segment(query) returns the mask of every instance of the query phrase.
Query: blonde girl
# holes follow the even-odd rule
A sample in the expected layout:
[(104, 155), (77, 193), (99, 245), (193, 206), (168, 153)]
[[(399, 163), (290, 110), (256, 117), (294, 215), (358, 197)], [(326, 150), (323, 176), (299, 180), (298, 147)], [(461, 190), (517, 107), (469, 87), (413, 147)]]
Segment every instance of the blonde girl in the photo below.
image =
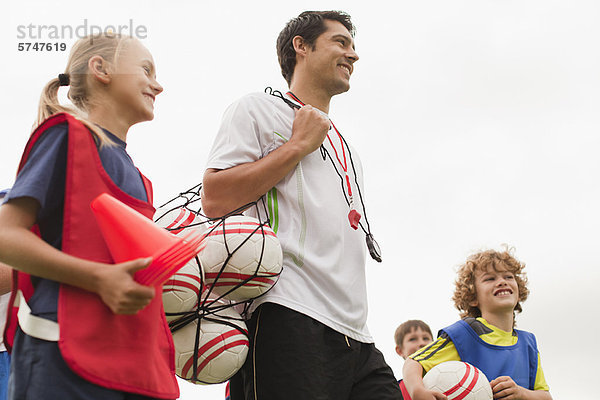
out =
[[(147, 266), (151, 260), (141, 259), (114, 265), (88, 205), (100, 193), (107, 192), (150, 218), (153, 213), (151, 184), (136, 168), (126, 150), (127, 132), (133, 124), (154, 119), (154, 99), (163, 89), (157, 81), (154, 61), (148, 50), (135, 38), (112, 34), (100, 34), (81, 39), (73, 46), (65, 71), (47, 84), (42, 93), (36, 127), (25, 149), (15, 183), (0, 210), (0, 262), (14, 266), (16, 279), (11, 302), (19, 307), (10, 311), (6, 342), (12, 347), (12, 364), (9, 382), (9, 398), (104, 399), (176, 398), (179, 394), (174, 374), (172, 341), (162, 311), (161, 299), (152, 288), (137, 284), (132, 278), (133, 272)], [(57, 94), (60, 86), (68, 86), (68, 96), (73, 106), (59, 105)]]

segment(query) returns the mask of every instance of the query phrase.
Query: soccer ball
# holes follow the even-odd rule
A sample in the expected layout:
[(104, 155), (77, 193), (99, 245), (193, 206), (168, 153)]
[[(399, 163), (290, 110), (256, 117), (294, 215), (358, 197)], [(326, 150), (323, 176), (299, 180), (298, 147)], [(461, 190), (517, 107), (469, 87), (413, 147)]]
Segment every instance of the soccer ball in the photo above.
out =
[(490, 384), (487, 378), (483, 372), (470, 364), (460, 361), (450, 361), (441, 363), (429, 370), (423, 379), (424, 386), (429, 390), (435, 390), (440, 392), (447, 396), (449, 400), (457, 399), (470, 400), (491, 400), (493, 396)]
[(282, 270), (282, 251), (279, 241), (270, 227), (266, 225), (261, 225), (259, 221), (252, 217), (237, 215), (216, 222), (208, 226), (204, 242), (205, 248), (198, 254), (206, 277), (206, 284), (212, 287), (213, 292), (233, 301), (244, 301), (256, 298), (270, 289), (276, 282)]
[[(204, 277), (201, 267), (196, 257), (194, 257), (176, 273), (167, 280), (163, 286), (163, 307), (166, 314), (166, 318), (168, 322), (175, 320), (183, 315), (179, 313), (194, 311), (198, 303), (199, 294)], [(201, 222), (200, 218), (193, 212), (183, 207), (179, 208), (170, 209), (166, 206), (157, 210), (154, 216), (155, 223), (171, 232), (173, 234), (184, 237), (194, 231), (202, 233), (205, 231), (205, 226)]]
[[(181, 378), (195, 383), (212, 384), (225, 382), (240, 369), (246, 358), (249, 346), (247, 329), (239, 314), (230, 307), (191, 322), (173, 333), (173, 339), (175, 350), (176, 375)], [(196, 363), (197, 369), (195, 378), (193, 373), (194, 359), (194, 349), (197, 333), (198, 333), (198, 350)], [(200, 325), (198, 332), (198, 320)]]
[(163, 286), (162, 293), (163, 306), (167, 321), (170, 322), (179, 318), (186, 312), (190, 312), (196, 309), (203, 280), (202, 270), (195, 256), (185, 265), (165, 282)]
[(189, 229), (193, 228), (202, 232), (205, 230), (204, 225), (198, 216), (193, 212), (183, 207), (169, 210), (166, 206), (157, 209), (154, 215), (154, 220), (156, 224), (166, 229), (172, 233), (178, 235), (183, 236), (189, 233)]

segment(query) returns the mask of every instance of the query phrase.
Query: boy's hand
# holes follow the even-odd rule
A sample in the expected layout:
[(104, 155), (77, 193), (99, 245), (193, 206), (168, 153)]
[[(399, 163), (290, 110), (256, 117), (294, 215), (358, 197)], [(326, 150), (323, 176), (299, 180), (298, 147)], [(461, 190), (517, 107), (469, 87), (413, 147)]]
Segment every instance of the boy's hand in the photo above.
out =
[(447, 400), (447, 397), (443, 394), (439, 392), (426, 389), (423, 384), (423, 368), (418, 362), (410, 358), (405, 360), (403, 369), (404, 383), (410, 395), (413, 400)]
[(155, 294), (155, 288), (142, 285), (134, 281), (133, 276), (134, 272), (148, 266), (152, 262), (151, 258), (144, 258), (130, 261), (118, 264), (105, 266), (104, 268), (99, 268), (97, 272), (98, 280), (96, 291), (106, 305), (116, 314), (135, 314), (147, 306), (151, 301)]
[(428, 390), (424, 387), (416, 387), (412, 397), (413, 400), (447, 400), (447, 396), (446, 396), (440, 392), (436, 391)]
[(493, 393), (493, 399), (520, 400), (526, 398), (526, 392), (524, 388), (516, 384), (511, 377), (507, 376), (501, 376), (489, 382)]

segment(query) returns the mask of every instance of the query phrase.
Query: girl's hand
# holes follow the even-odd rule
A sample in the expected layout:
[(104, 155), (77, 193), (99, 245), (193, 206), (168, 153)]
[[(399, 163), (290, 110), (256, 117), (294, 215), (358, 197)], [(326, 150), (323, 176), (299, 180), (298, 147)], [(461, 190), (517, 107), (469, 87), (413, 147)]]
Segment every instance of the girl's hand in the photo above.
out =
[(104, 265), (96, 270), (98, 278), (96, 292), (101, 298), (104, 303), (116, 314), (135, 314), (147, 306), (155, 296), (155, 289), (138, 283), (132, 278), (135, 271), (145, 268), (151, 263), (152, 258), (142, 258), (114, 265)]

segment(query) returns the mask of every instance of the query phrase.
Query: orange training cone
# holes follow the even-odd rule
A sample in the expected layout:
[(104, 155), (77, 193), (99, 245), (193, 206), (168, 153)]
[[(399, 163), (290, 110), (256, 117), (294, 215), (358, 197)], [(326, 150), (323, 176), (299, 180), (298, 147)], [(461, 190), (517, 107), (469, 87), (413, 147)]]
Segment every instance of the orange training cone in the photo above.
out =
[(183, 240), (155, 224), (152, 220), (144, 216), (108, 194), (104, 192), (91, 202), (91, 206), (106, 243), (116, 263), (124, 262), (143, 257), (157, 256)]

